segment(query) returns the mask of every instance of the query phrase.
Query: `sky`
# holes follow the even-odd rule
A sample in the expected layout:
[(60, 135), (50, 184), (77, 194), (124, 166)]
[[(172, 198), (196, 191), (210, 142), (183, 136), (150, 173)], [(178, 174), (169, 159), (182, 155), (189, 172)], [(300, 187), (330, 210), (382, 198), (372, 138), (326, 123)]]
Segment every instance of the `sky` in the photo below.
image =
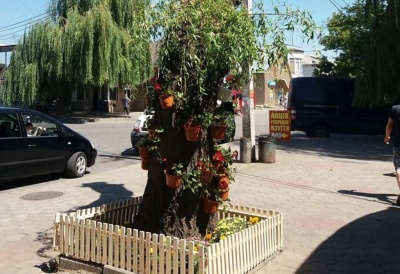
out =
[[(0, 0), (0, 44), (16, 44), (23, 34), (26, 24), (44, 18), (46, 9), (50, 0)], [(281, 2), (291, 7), (310, 12), (315, 23), (323, 28), (326, 26), (327, 20), (335, 12), (349, 4), (354, 4), (355, 0), (281, 0)], [(337, 55), (333, 52), (323, 52), (322, 47), (317, 40), (313, 41), (308, 44), (302, 43), (300, 33), (295, 32), (293, 35), (288, 34), (287, 44), (293, 45), (305, 51), (305, 54), (314, 55), (317, 50), (320, 50), (322, 54), (326, 55), (331, 59)], [(9, 63), (10, 53), (5, 56), (5, 53), (0, 53), (0, 62), (4, 63), (7, 56), (7, 63)], [(266, 7), (270, 6), (271, 0), (263, 0)], [(261, 0), (252, 0), (256, 2)]]

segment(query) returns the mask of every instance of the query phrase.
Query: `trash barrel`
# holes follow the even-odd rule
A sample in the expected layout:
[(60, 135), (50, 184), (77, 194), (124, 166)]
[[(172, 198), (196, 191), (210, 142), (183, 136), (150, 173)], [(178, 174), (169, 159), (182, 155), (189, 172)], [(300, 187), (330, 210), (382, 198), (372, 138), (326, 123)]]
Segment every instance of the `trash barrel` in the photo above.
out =
[(242, 163), (249, 163), (253, 162), (251, 160), (252, 149), (251, 138), (246, 138), (242, 137), (240, 140), (240, 153), (239, 155), (241, 164)]
[(275, 153), (276, 151), (276, 138), (272, 136), (266, 135), (262, 135), (258, 137), (259, 153), (259, 162), (266, 163), (275, 163), (276, 161)]

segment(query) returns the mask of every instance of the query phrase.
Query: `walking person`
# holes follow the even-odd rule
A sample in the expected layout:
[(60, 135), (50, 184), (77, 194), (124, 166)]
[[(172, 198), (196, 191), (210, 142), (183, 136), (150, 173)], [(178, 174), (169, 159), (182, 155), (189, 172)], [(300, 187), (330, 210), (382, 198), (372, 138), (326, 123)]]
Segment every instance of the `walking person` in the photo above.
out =
[[(394, 105), (391, 109), (387, 123), (385, 133), (384, 143), (389, 144), (391, 140), (391, 134), (393, 130), (394, 139), (393, 146), (394, 144), (393, 151), (393, 163), (395, 168), (396, 174), (396, 178), (399, 189), (399, 193), (400, 191), (400, 105)], [(400, 205), (400, 193), (399, 195), (396, 201), (396, 205)]]
[(123, 105), (124, 109), (124, 113), (128, 116), (130, 112), (129, 113), (130, 109), (129, 111), (130, 105), (130, 101), (131, 101), (128, 97), (126, 93), (125, 96), (122, 100)]

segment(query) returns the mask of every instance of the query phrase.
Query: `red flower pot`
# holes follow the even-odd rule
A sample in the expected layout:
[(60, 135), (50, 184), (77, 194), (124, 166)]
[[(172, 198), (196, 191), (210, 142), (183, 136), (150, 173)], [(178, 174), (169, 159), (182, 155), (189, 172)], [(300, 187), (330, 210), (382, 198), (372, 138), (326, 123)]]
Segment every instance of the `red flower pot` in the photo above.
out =
[(174, 101), (174, 96), (169, 94), (165, 94), (167, 95), (160, 95), (159, 97), (161, 105), (162, 108), (165, 109), (172, 108)]
[(189, 142), (197, 142), (201, 141), (202, 134), (202, 130), (201, 126), (193, 126), (185, 125), (184, 128), (186, 139)]
[(202, 207), (204, 212), (211, 215), (211, 214), (215, 214), (218, 210), (219, 202), (207, 199), (208, 198), (204, 197), (202, 199)]
[(227, 129), (227, 125), (211, 125), (210, 128), (210, 136), (214, 139), (224, 139)]

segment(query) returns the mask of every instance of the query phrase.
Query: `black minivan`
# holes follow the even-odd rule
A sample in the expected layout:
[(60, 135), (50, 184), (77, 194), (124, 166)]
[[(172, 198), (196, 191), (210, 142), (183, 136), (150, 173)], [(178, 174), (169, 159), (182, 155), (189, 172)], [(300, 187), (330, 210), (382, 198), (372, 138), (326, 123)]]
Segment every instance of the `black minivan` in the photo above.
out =
[(88, 139), (84, 137), (53, 118), (40, 112), (28, 109), (16, 107), (0, 107), (0, 181), (5, 181), (53, 173), (65, 172), (71, 178), (81, 177), (85, 174), (87, 167), (94, 166), (97, 155), (97, 151)]
[(351, 78), (323, 77), (301, 77), (293, 78), (290, 83), (287, 108), (291, 116), (291, 130), (303, 131), (310, 137), (314, 137), (327, 138), (332, 133), (369, 134), (384, 134), (390, 106), (379, 108), (368, 108), (354, 107), (352, 104), (355, 84), (355, 80)]

